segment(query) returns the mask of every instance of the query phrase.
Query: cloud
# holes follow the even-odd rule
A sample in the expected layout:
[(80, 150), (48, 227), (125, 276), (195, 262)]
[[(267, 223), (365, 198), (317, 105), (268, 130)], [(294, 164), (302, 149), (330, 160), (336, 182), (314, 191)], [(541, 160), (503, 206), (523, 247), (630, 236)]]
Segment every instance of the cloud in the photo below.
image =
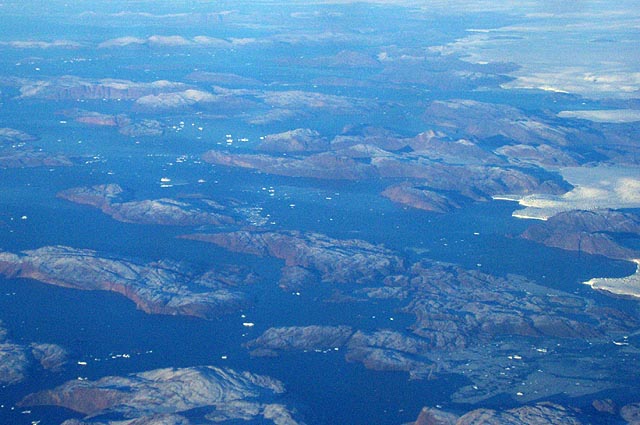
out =
[(81, 18), (90, 17), (102, 17), (104, 16), (120, 18), (134, 18), (159, 19), (173, 19), (192, 16), (188, 13), (160, 14), (156, 14), (145, 12), (140, 12), (122, 11), (113, 13), (109, 13), (105, 14), (92, 11), (81, 12), (78, 16)]
[(23, 41), (4, 41), (0, 42), (0, 46), (6, 46), (14, 48), (23, 49), (40, 48), (38, 49), (60, 48), (64, 48), (73, 49), (77, 48), (82, 47), (82, 44), (74, 41), (64, 40), (44, 41), (27, 40)]
[(625, 123), (640, 122), (640, 110), (632, 109), (618, 109), (616, 110), (568, 110), (559, 112), (556, 116), (563, 118), (574, 118), (587, 120), (595, 122), (610, 123)]
[[(343, 4), (364, 3), (415, 8), (430, 11), (440, 11), (455, 15), (468, 14), (482, 12), (507, 12), (525, 7), (529, 10), (536, 11), (535, 6), (539, 0), (535, 1), (531, 1), (521, 0), (517, 2), (510, 0), (431, 0), (427, 1), (421, 0), (362, 0), (358, 1), (354, 0), (305, 0), (304, 4)], [(280, 3), (289, 6), (296, 1), (284, 1)]]
[(98, 48), (116, 48), (130, 46), (140, 46), (145, 45), (158, 48), (167, 47), (207, 47), (230, 48), (235, 46), (239, 46), (266, 42), (266, 41), (253, 38), (231, 38), (228, 40), (201, 35), (189, 39), (179, 35), (152, 35), (146, 38), (127, 36), (110, 39), (102, 42), (98, 46)]
[(152, 35), (147, 39), (149, 44), (154, 45), (167, 46), (171, 47), (180, 46), (184, 46), (192, 44), (193, 42), (183, 37), (178, 35), (168, 36)]
[(228, 48), (232, 46), (232, 43), (228, 41), (223, 39), (206, 36), (196, 36), (193, 38), (193, 42), (199, 45), (213, 47)]
[(104, 41), (98, 45), (98, 48), (105, 48), (122, 47), (130, 45), (142, 45), (147, 43), (147, 39), (141, 39), (141, 38), (125, 36)]
[(640, 203), (640, 180), (629, 178), (621, 178), (617, 183), (615, 187), (615, 192), (621, 200), (625, 202), (632, 203)]

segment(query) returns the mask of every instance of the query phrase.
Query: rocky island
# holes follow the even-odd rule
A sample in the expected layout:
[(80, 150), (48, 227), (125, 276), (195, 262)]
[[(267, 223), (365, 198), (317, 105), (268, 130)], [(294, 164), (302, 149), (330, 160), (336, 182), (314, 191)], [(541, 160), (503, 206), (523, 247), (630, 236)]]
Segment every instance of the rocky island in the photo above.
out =
[(0, 128), (0, 143), (19, 143), (32, 142), (37, 140), (37, 137), (22, 131), (16, 129), (10, 128), (4, 127), (6, 128)]
[[(467, 425), (479, 423), (488, 424), (505, 424), (509, 425), (524, 424), (530, 424), (549, 425), (560, 424), (578, 425), (590, 423), (580, 419), (582, 412), (578, 409), (564, 407), (558, 404), (549, 402), (542, 402), (531, 405), (527, 405), (510, 409), (502, 410), (482, 408), (473, 410), (462, 414), (456, 414), (439, 409), (424, 407), (413, 425)], [(605, 415), (607, 422), (635, 424), (639, 416), (640, 403), (630, 403), (618, 409), (610, 399), (595, 400), (593, 404), (594, 408)]]
[(60, 101), (69, 100), (135, 100), (143, 96), (187, 89), (189, 86), (183, 83), (173, 82), (165, 80), (159, 80), (151, 82), (137, 82), (119, 79), (87, 79), (70, 75), (66, 75), (46, 80), (34, 80), (15, 78), (2, 80), (3, 85), (10, 85), (19, 87), (21, 98), (31, 98)]
[(397, 185), (391, 186), (384, 190), (381, 195), (396, 203), (409, 206), (413, 208), (440, 213), (445, 213), (462, 206), (459, 203), (448, 197), (437, 192), (417, 185), (413, 185), (409, 183), (402, 183)]
[(22, 131), (10, 128), (0, 128), (0, 168), (14, 168), (37, 167), (43, 166), (52, 167), (70, 166), (72, 163), (70, 159), (64, 155), (60, 154), (49, 154), (31, 144), (38, 139), (29, 134)]
[(268, 152), (309, 152), (326, 150), (329, 142), (320, 136), (319, 132), (313, 130), (300, 128), (277, 134), (271, 134), (264, 137), (256, 148), (258, 150)]
[(533, 405), (515, 408), (502, 411), (498, 411), (491, 409), (479, 409), (473, 410), (462, 415), (458, 415), (435, 408), (423, 408), (414, 424), (415, 425), (467, 425), (479, 423), (496, 425), (501, 424), (507, 425), (526, 424), (549, 425), (557, 424), (576, 425), (584, 424), (578, 417), (579, 412), (573, 411), (557, 404), (546, 402)]
[(123, 113), (117, 114), (107, 114), (94, 111), (89, 111), (77, 108), (67, 110), (60, 111), (61, 115), (71, 118), (80, 123), (91, 126), (113, 127), (117, 128), (119, 133), (130, 137), (159, 136), (163, 135), (164, 131), (164, 127), (159, 121), (151, 119), (133, 119), (128, 115)]
[(64, 424), (90, 423), (95, 424), (104, 423), (99, 419), (116, 417), (137, 423), (191, 423), (182, 413), (198, 409), (200, 417), (198, 423), (217, 423), (221, 421), (258, 421), (280, 425), (295, 425), (294, 413), (285, 406), (274, 402), (285, 390), (282, 383), (270, 377), (209, 366), (158, 369), (124, 376), (106, 376), (96, 381), (78, 380), (70, 381), (56, 388), (28, 395), (19, 404), (24, 407), (46, 405), (63, 407), (86, 415), (85, 422), (70, 420)]
[(129, 223), (169, 225), (174, 226), (217, 225), (227, 225), (232, 224), (236, 221), (231, 217), (214, 211), (204, 211), (188, 203), (166, 198), (161, 199), (123, 202), (118, 202), (118, 198), (125, 192), (118, 184), (107, 184), (88, 187), (78, 187), (59, 192), (57, 197), (79, 204), (92, 206), (99, 209), (116, 220)]
[[(103, 290), (118, 293), (132, 300), (138, 308), (150, 314), (183, 315), (210, 319), (238, 308), (245, 303), (243, 294), (218, 283), (214, 284), (210, 273), (202, 276), (193, 275), (177, 265), (166, 262), (150, 263), (146, 264), (102, 256), (95, 251), (59, 246), (51, 246), (16, 254), (0, 251), (0, 273), (7, 277), (29, 278), (53, 285), (83, 290)], [(210, 284), (206, 285), (198, 284), (199, 280)]]
[[(319, 233), (306, 233), (295, 231), (271, 232), (245, 231), (205, 234), (192, 234), (179, 236), (182, 238), (212, 243), (234, 252), (239, 252), (261, 256), (267, 256), (285, 260), (285, 269), (299, 267), (316, 274), (323, 281), (333, 283), (370, 283), (381, 282), (386, 276), (403, 270), (403, 260), (391, 251), (383, 247), (360, 240), (338, 240)], [(290, 287), (285, 282), (281, 286)]]
[(31, 371), (38, 368), (54, 372), (59, 372), (67, 360), (67, 354), (63, 347), (55, 344), (43, 343), (33, 343), (25, 345), (14, 342), (7, 338), (7, 332), (4, 328), (2, 322), (0, 322), (0, 385), (10, 385), (17, 384), (25, 380)]

